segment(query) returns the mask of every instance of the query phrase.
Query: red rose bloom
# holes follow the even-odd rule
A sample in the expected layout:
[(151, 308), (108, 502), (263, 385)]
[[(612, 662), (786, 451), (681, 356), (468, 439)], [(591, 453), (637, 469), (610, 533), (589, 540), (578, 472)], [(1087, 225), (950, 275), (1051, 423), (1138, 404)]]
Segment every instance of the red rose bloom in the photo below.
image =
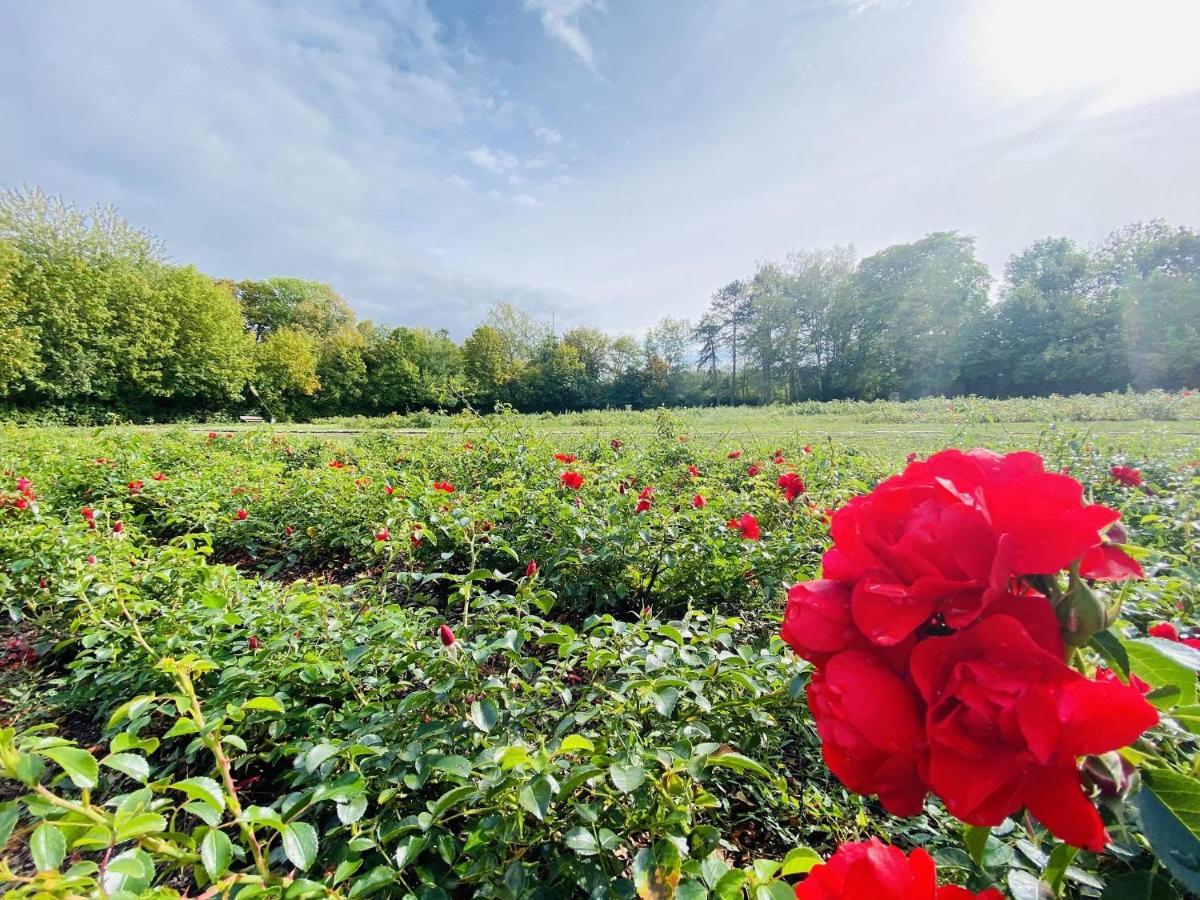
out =
[(707, 500), (702, 494), (696, 494), (691, 501), (693, 507), (697, 509), (701, 509), (707, 506)]
[(760, 537), (760, 531), (757, 519), (751, 514), (747, 513), (736, 519), (729, 520), (726, 525), (732, 530), (738, 531), (743, 539), (757, 541)]
[(386, 526), (375, 533), (374, 538), (377, 542), (385, 542), (390, 540), (390, 531)]
[(806, 488), (805, 483), (799, 475), (793, 472), (790, 472), (780, 476), (777, 481), (777, 486), (783, 490), (785, 498), (789, 504), (794, 502), (797, 498), (805, 492)]
[(1087, 577), (1106, 577), (1112, 567), (1131, 569), (1111, 554), (1129, 559), (1115, 547), (1090, 555), (1101, 546), (1100, 534), (1120, 516), (1116, 511), (1083, 502), (1083, 486), (1069, 477), (1046, 472), (1037, 454), (1021, 452), (1004, 456), (983, 450), (947, 450), (908, 466), (903, 474), (884, 481), (869, 495), (854, 498), (834, 514), (831, 527), (834, 546), (823, 558), (824, 576), (855, 584), (853, 610), (857, 626), (877, 644), (897, 644), (937, 612), (951, 628), (963, 628), (1006, 591), (1013, 576), (1053, 574), (1084, 558)]
[(127, 487), (130, 495), (136, 495), (142, 492), (145, 483), (141, 480), (136, 480), (128, 483)]
[(112, 532), (115, 534), (119, 534), (123, 533), (124, 529), (123, 521), (119, 520), (113, 523)]
[(553, 458), (562, 463), (567, 464), (574, 463), (577, 459), (576, 454), (562, 453), (555, 453)]
[(454, 493), (456, 489), (455, 486), (447, 481), (439, 481), (432, 484), (433, 490), (448, 493)]
[(693, 478), (702, 476), (699, 470), (694, 464), (688, 466), (688, 474)]
[(164, 473), (160, 472), (156, 472), (152, 477), (153, 480), (160, 482), (165, 481), (167, 477)]
[(1003, 900), (1003, 895), (993, 887), (977, 894), (956, 886), (937, 886), (935, 862), (924, 850), (914, 849), (908, 857), (899, 849), (873, 838), (866, 842), (842, 844), (827, 862), (814, 867), (795, 889), (796, 900)]
[(822, 744), (822, 754), (830, 770), (850, 789), (863, 794), (877, 794), (884, 808), (894, 815), (911, 816), (920, 812), (926, 792), (919, 770), (924, 738), (920, 697), (882, 659), (871, 653), (852, 650), (835, 654), (813, 676), (807, 688), (808, 701)]
[(243, 508), (238, 508), (235, 513), (235, 518), (240, 521), (245, 520), (248, 516), (247, 510)]
[(573, 471), (566, 471), (559, 477), (562, 485), (572, 490), (578, 490), (582, 487), (583, 479), (581, 475)]
[(640, 498), (637, 502), (635, 508), (635, 514), (641, 514), (650, 510), (652, 506), (652, 500), (648, 498)]
[(1126, 487), (1139, 487), (1142, 483), (1142, 477), (1139, 470), (1132, 467), (1121, 465), (1115, 465), (1110, 468), (1110, 476), (1120, 484)]
[(469, 441), (465, 441), (463, 445), (463, 449), (469, 451), (474, 449), (473, 443)]
[(330, 468), (339, 469), (344, 468), (345, 463), (338, 459), (334, 459), (329, 462), (328, 465)]
[(814, 580), (793, 585), (789, 590), (781, 637), (799, 656), (815, 664), (822, 664), (834, 655), (853, 646), (865, 644), (853, 623), (850, 610), (850, 588), (838, 582), (829, 580)]
[(1023, 806), (1061, 840), (1099, 853), (1108, 839), (1100, 816), (1081, 788), (1077, 757), (1104, 753), (1127, 745), (1159, 720), (1156, 712), (1135, 687), (1086, 679), (1036, 643), (1016, 618), (996, 614), (955, 635), (925, 639), (912, 651), (911, 676), (926, 705), (925, 737), (928, 743), (927, 779), (930, 788), (941, 797), (950, 813), (971, 825), (994, 826)]
[(811, 444), (805, 444), (802, 449), (803, 453), (810, 455), (813, 452)]
[(393, 496), (395, 489), (393, 485), (388, 484), (384, 486), (384, 491), (387, 496)]
[(738, 459), (743, 455), (741, 450), (732, 450), (727, 453), (727, 459)]
[(758, 475), (761, 470), (759, 463), (752, 463), (747, 469), (747, 473), (749, 477), (754, 477)]

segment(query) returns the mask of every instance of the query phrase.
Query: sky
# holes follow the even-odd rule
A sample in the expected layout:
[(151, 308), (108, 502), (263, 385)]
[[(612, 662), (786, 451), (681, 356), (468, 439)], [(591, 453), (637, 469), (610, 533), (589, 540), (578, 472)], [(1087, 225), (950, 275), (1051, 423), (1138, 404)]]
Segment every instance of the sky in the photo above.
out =
[(715, 289), (790, 251), (852, 244), (861, 257), (940, 229), (975, 235), (980, 256), (998, 277), (1008, 256), (1042, 236), (1066, 235), (1091, 245), (1122, 224), (1154, 218), (1200, 227), (1200, 52), (1200, 2), (1189, 0), (162, 0), (5, 2), (0, 55), (0, 183), (40, 187), (80, 206), (109, 205), (164, 240), (171, 258), (223, 278), (294, 276), (332, 283), (361, 317), (389, 324), (445, 328), (463, 338), (498, 300), (567, 326), (580, 323), (635, 333), (665, 316), (697, 318)]

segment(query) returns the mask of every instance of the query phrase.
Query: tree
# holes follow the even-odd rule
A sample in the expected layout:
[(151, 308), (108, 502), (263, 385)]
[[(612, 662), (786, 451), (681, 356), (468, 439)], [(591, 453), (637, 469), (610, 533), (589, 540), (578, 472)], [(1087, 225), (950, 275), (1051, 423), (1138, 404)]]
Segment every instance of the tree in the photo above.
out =
[(363, 389), (366, 383), (367, 370), (363, 355), (367, 344), (361, 333), (354, 328), (344, 327), (329, 335), (319, 342), (316, 373), (321, 389), (313, 395), (312, 411), (325, 415), (347, 414), (359, 411)]
[(501, 335), (510, 367), (514, 367), (532, 358), (550, 334), (550, 330), (547, 324), (534, 318), (528, 311), (518, 308), (507, 302), (498, 302), (492, 306), (487, 315), (485, 323), (493, 328)]
[(974, 255), (974, 239), (951, 232), (937, 232), (911, 244), (894, 245), (862, 261), (857, 270), (852, 298), (839, 312), (843, 340), (853, 342), (853, 350), (842, 358), (841, 379), (855, 393), (868, 398), (884, 396), (893, 391), (912, 397), (962, 392), (961, 359), (976, 319), (986, 308), (990, 274)]
[(269, 408), (278, 413), (290, 410), (303, 398), (309, 398), (322, 387), (317, 374), (318, 356), (317, 339), (301, 329), (285, 326), (271, 331), (254, 349), (255, 386)]
[(478, 402), (487, 406), (492, 406), (503, 398), (506, 387), (514, 373), (511, 364), (507, 345), (501, 333), (491, 325), (481, 325), (476, 328), (463, 344), (463, 366), (471, 396)]
[(518, 395), (523, 408), (531, 411), (562, 412), (583, 409), (586, 389), (586, 372), (575, 348), (548, 336), (544, 339), (522, 374), (518, 386)]
[(13, 277), (20, 263), (18, 250), (14, 245), (0, 240), (0, 394), (6, 394), (26, 378), (36, 374), (40, 366), (36, 334), (19, 323), (22, 317), (23, 300), (14, 288)]
[(408, 329), (398, 328), (390, 329), (377, 327), (367, 323), (360, 323), (359, 330), (364, 337), (365, 345), (362, 354), (366, 375), (361, 394), (364, 410), (376, 414), (412, 410), (420, 407), (424, 401), (425, 395), (415, 344)]
[(162, 377), (174, 400), (199, 408), (219, 408), (240, 398), (253, 372), (253, 339), (245, 332), (238, 303), (231, 289), (215, 282), (192, 267), (163, 267), (154, 284), (155, 292), (164, 298), (175, 319), (174, 342), (164, 362)]
[(346, 300), (326, 284), (294, 278), (274, 277), (261, 281), (246, 280), (239, 283), (238, 293), (247, 327), (259, 341), (272, 331), (287, 326), (298, 327), (318, 337), (328, 337), (343, 328), (353, 326), (354, 316)]

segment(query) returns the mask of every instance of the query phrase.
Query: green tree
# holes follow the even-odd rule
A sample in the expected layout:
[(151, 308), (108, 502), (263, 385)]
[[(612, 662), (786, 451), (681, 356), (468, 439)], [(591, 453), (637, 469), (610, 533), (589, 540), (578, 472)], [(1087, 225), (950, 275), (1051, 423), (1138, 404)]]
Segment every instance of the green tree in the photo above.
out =
[(354, 315), (347, 302), (330, 285), (294, 278), (275, 277), (260, 281), (249, 280), (238, 283), (238, 294), (247, 328), (260, 340), (272, 331), (287, 326), (298, 327), (316, 336), (324, 338), (354, 324)]
[(254, 349), (254, 370), (255, 386), (270, 410), (276, 414), (283, 414), (293, 410), (303, 398), (309, 398), (322, 387), (317, 374), (319, 354), (317, 339), (301, 329), (285, 326), (269, 333)]

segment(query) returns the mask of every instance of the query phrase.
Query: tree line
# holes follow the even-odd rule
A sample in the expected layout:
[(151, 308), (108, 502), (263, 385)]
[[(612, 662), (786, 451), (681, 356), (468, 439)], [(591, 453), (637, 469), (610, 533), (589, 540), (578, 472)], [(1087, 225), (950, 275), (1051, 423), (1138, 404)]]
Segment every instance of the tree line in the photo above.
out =
[(523, 411), (564, 411), (603, 407), (772, 403), (819, 399), (971, 394), (1000, 397), (1200, 385), (1200, 234), (1159, 221), (1126, 226), (1092, 249), (1063, 237), (1041, 239), (1010, 258), (998, 286), (976, 254), (973, 237), (943, 231), (858, 259), (852, 248), (796, 251), (716, 290), (696, 323), (666, 317), (640, 337), (580, 326), (556, 335), (547, 323), (507, 303), (498, 303), (460, 345), (444, 331), (358, 321), (347, 301), (328, 285), (289, 277), (237, 281), (209, 277), (191, 266), (170, 263), (159, 240), (107, 209), (81, 211), (42, 191), (0, 190), (0, 402), (9, 414), (91, 421), (109, 415), (160, 420), (260, 411), (290, 419), (510, 404)]

